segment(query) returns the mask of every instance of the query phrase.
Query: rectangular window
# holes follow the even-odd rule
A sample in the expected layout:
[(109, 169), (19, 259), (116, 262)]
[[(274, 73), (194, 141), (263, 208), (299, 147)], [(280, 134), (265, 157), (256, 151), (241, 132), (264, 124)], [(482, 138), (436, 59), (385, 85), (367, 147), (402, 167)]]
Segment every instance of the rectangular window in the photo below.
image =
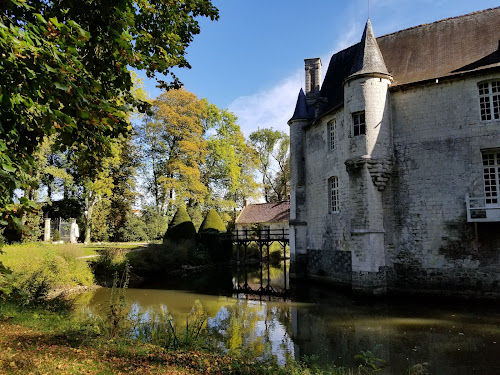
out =
[(500, 119), (500, 81), (494, 81), (490, 82), (486, 82), (478, 84), (481, 119), (483, 121), (493, 120), (492, 119), (496, 120)]
[(353, 113), (352, 115), (353, 121), (353, 127), (352, 132), (353, 136), (356, 136), (366, 134), (365, 132), (366, 128), (365, 121), (365, 112), (364, 111), (362, 112)]
[(336, 121), (335, 119), (329, 122), (328, 122), (329, 142), (329, 148), (330, 150), (334, 150), (335, 149), (335, 145), (336, 127)]
[(330, 212), (339, 212), (340, 210), (339, 190), (338, 177), (334, 176), (328, 179), (328, 181), (330, 206)]
[(498, 190), (500, 186), (500, 152), (486, 152), (482, 154), (483, 160), (483, 166), (484, 188), (485, 192), (486, 204), (498, 204)]

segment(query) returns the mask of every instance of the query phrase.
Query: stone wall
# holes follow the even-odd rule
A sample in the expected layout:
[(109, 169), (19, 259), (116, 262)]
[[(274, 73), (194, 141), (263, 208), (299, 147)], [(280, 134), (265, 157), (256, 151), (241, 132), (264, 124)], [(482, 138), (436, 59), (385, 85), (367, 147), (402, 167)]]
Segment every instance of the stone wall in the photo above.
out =
[(477, 82), (500, 77), (497, 75), (467, 78), (447, 82), (435, 83), (406, 90), (399, 90), (392, 93), (392, 117), (394, 133), (395, 165), (390, 188), (391, 194), (386, 195), (384, 200), (387, 253), (387, 261), (392, 271), (390, 282), (399, 288), (441, 291), (451, 294), (500, 294), (500, 223), (478, 223), (478, 239), (476, 240), (474, 224), (466, 221), (465, 193), (477, 196), (483, 195), (483, 171), (481, 150), (500, 148), (500, 121), (480, 122), (479, 104)]
[[(382, 203), (385, 258), (381, 263), (386, 265), (370, 282), (376, 283), (386, 277), (389, 289), (438, 292), (451, 294), (500, 295), (500, 223), (477, 223), (477, 234), (473, 223), (466, 223), (465, 193), (475, 196), (483, 195), (483, 174), (481, 149), (500, 149), (500, 121), (480, 122), (479, 104), (477, 82), (500, 78), (499, 73), (487, 76), (462, 78), (417, 86), (390, 89), (390, 124), (381, 130), (385, 135), (379, 139), (369, 140), (363, 145), (357, 145), (362, 140), (349, 137), (351, 111), (339, 110), (306, 127), (304, 145), (305, 198), (303, 221), (307, 223), (307, 229), (302, 232), (307, 249), (307, 268), (310, 276), (342, 283), (350, 280), (355, 284), (363, 282), (363, 271), (353, 275), (351, 254), (353, 243), (352, 212), (361, 212), (367, 204), (362, 197), (364, 187), (349, 186), (350, 176), (346, 170), (346, 161), (356, 152), (374, 150), (376, 156), (389, 161), (365, 163), (375, 188), (381, 191)], [(338, 175), (340, 193), (341, 209), (339, 213), (328, 212), (328, 178)], [(335, 150), (329, 150), (328, 120), (337, 120)], [(375, 90), (365, 82), (358, 91)], [(354, 108), (357, 99), (353, 97), (349, 106)], [(392, 137), (392, 146), (386, 143), (387, 136)]]

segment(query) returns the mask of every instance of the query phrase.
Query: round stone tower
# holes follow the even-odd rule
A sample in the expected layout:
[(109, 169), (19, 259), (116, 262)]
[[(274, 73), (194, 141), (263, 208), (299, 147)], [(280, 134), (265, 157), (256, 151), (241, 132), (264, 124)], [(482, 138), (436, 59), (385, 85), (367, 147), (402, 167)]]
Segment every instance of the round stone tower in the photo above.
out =
[(392, 81), (392, 77), (387, 70), (369, 20), (368, 20), (348, 77), (344, 83), (344, 123), (349, 125), (349, 145), (348, 158), (345, 163), (349, 176), (350, 202), (349, 206), (351, 222), (352, 276), (353, 291), (372, 294), (384, 294), (386, 290), (385, 269), (385, 247), (383, 222), (384, 212), (382, 201), (382, 195), (391, 171), (393, 150), (388, 89)]

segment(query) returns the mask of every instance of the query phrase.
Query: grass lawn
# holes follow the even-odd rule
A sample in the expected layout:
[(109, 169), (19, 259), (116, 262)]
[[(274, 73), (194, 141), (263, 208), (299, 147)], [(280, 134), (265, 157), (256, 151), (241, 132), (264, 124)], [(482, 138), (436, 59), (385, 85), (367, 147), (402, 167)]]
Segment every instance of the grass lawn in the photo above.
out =
[(116, 248), (125, 249), (130, 251), (140, 249), (144, 247), (144, 245), (135, 243), (111, 243), (91, 244), (87, 245), (81, 244), (56, 244), (37, 242), (29, 243), (6, 245), (1, 248), (6, 254), (0, 255), (0, 260), (7, 262), (12, 259), (16, 259), (22, 257), (29, 256), (29, 254), (53, 254), (63, 252), (69, 249), (77, 256), (85, 256), (98, 255), (100, 250), (108, 248)]

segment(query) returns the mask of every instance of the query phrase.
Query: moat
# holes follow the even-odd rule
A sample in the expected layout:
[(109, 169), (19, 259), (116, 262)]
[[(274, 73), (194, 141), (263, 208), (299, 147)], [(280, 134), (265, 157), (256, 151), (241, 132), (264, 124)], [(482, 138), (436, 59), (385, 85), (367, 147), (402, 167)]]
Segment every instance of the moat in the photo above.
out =
[[(292, 283), (290, 298), (281, 299), (262, 295), (235, 294), (234, 289), (238, 282), (245, 279), (244, 270), (219, 269), (205, 274), (197, 274), (187, 279), (176, 279), (166, 276), (163, 281), (128, 289), (126, 295), (134, 312), (147, 312), (166, 307), (175, 321), (184, 321), (194, 305), (198, 300), (208, 314), (208, 326), (222, 348), (229, 350), (245, 350), (256, 357), (268, 358), (274, 356), (280, 364), (291, 358), (300, 359), (305, 357), (321, 364), (333, 364), (353, 368), (358, 367), (354, 355), (369, 351), (375, 356), (383, 360), (381, 374), (406, 374), (409, 367), (418, 364), (426, 366), (430, 374), (448, 374), (461, 375), (498, 373), (498, 359), (500, 355), (500, 315), (497, 305), (466, 301), (441, 301), (436, 299), (404, 298), (366, 301), (321, 285)], [(273, 290), (282, 290), (289, 284), (281, 268), (262, 269), (264, 277), (262, 286), (266, 287), (268, 273)], [(88, 305), (92, 309), (97, 309), (109, 298), (109, 289), (103, 288), (94, 292)], [(248, 284), (258, 288), (260, 284), (261, 269), (246, 272)]]

